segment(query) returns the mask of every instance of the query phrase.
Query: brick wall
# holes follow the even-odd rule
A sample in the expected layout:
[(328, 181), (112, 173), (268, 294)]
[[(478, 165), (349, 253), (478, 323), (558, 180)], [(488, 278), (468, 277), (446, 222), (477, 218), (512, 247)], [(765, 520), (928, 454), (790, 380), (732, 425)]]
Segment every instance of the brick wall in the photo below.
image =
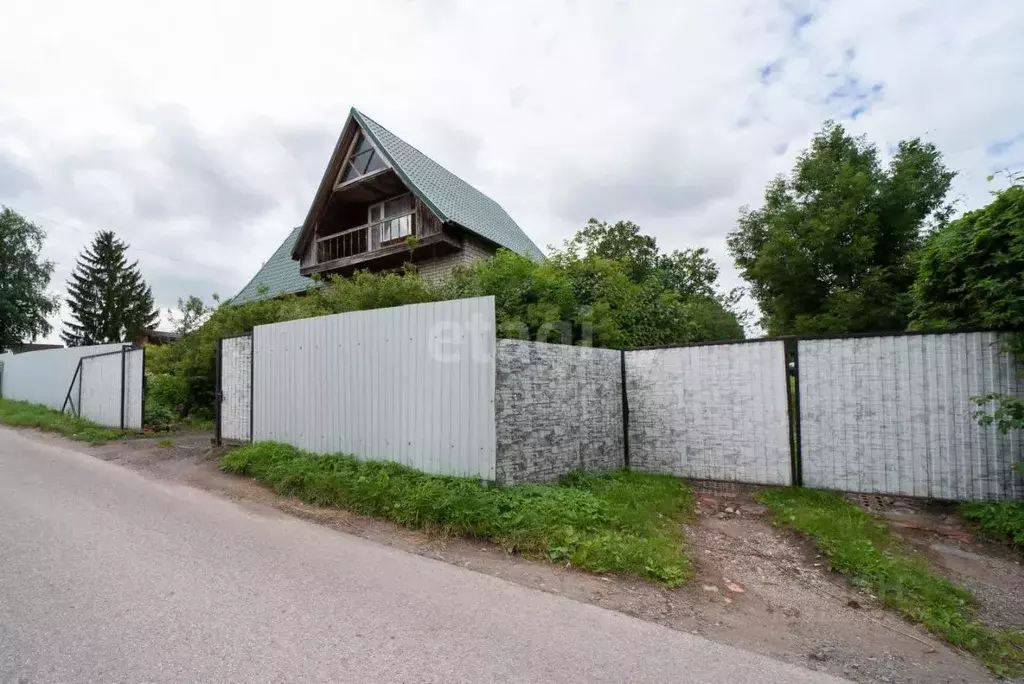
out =
[(624, 464), (621, 380), (621, 356), (619, 351), (501, 339), (497, 346), (495, 395), (496, 443), (496, 480), (506, 484), (552, 481), (574, 469), (605, 471), (621, 468)]
[(432, 282), (439, 282), (447, 278), (457, 266), (493, 256), (495, 250), (481, 241), (466, 233), (464, 237), (463, 249), (454, 253), (418, 263), (417, 268), (421, 277)]

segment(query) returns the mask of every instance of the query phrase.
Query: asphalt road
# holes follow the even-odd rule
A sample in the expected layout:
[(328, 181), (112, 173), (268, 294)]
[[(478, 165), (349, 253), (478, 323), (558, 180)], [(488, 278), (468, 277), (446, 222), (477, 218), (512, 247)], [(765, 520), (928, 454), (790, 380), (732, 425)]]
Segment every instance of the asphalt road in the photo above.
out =
[(380, 545), (276, 513), (251, 510), (198, 489), (162, 483), (82, 453), (37, 441), (30, 435), (0, 428), (0, 682), (375, 682), (698, 682), (740, 684), (747, 682), (833, 682), (837, 680), (693, 636)]

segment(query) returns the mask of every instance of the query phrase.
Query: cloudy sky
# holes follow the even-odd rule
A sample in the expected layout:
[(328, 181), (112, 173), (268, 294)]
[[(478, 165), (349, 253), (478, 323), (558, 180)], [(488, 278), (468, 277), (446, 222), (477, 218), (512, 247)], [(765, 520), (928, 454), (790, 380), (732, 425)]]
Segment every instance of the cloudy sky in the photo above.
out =
[(541, 247), (560, 242), (592, 216), (607, 220), (631, 218), (668, 248), (707, 246), (721, 265), (724, 287), (740, 284), (723, 245), (742, 205), (758, 202), (770, 177), (787, 169), (824, 119), (835, 118), (887, 149), (901, 138), (923, 136), (937, 143), (959, 175), (953, 191), (966, 209), (986, 202), (986, 175), (999, 168), (1024, 168), (1024, 4), (1010, 0), (903, 0), (615, 2), (405, 0), (361, 2), (176, 0), (172, 2), (4, 0), (0, 39), (0, 200), (48, 230), (46, 255), (58, 263), (52, 287), (61, 292), (76, 255), (98, 229), (112, 229), (129, 241), (161, 308), (188, 294), (234, 296), (296, 224), (301, 223), (349, 108), (354, 105), (500, 202)]

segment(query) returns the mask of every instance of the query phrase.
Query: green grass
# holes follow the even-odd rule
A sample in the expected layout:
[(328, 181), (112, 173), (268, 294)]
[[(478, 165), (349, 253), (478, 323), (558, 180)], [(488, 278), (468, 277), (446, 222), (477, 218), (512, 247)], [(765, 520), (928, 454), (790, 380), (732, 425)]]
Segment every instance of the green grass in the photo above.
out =
[(964, 518), (974, 523), (979, 531), (984, 537), (1007, 544), (1019, 551), (1024, 551), (1024, 501), (1005, 501), (1001, 502), (974, 502), (961, 504), (960, 511)]
[(970, 592), (935, 573), (923, 559), (907, 552), (882, 524), (878, 523), (859, 507), (846, 501), (837, 493), (803, 489), (775, 489), (760, 492), (757, 499), (770, 508), (776, 523), (809, 535), (828, 558), (832, 569), (845, 575), (854, 586), (870, 591), (886, 605), (897, 610), (906, 618), (922, 625), (951, 644), (977, 656), (995, 673), (1004, 676), (1024, 675), (1024, 632), (988, 628), (979, 621), (974, 610), (974, 600)]
[(173, 439), (169, 438), (164, 438), (159, 440), (156, 444), (156, 448), (166, 448), (173, 447), (174, 443)]
[(510, 552), (569, 563), (584, 570), (638, 575), (673, 587), (684, 583), (691, 569), (683, 550), (681, 523), (692, 518), (695, 502), (686, 483), (676, 478), (621, 471), (604, 475), (572, 474), (557, 485), (484, 486), (472, 479), (429, 475), (391, 462), (361, 461), (346, 455), (317, 456), (279, 443), (261, 443), (237, 448), (222, 456), (222, 470), (255, 478), (282, 495), (295, 497), (312, 504), (338, 507), (415, 528), (492, 540)]
[(94, 445), (131, 436), (136, 433), (115, 428), (102, 427), (74, 415), (52, 410), (44, 406), (0, 398), (0, 422), (11, 426), (32, 427), (61, 434), (72, 439), (87, 442)]

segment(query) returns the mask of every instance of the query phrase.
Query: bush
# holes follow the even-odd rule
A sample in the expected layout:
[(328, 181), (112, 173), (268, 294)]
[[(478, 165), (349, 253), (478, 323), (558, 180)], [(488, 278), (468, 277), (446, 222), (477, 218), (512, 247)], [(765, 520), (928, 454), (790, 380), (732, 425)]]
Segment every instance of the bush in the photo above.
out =
[(977, 502), (965, 503), (961, 505), (961, 513), (966, 519), (975, 523), (982, 534), (988, 538), (1007, 543), (1016, 549), (1024, 551), (1024, 501), (1008, 501), (1006, 502)]
[(189, 384), (187, 378), (169, 373), (161, 373), (159, 374), (147, 374), (146, 401), (148, 406), (160, 406), (180, 416), (185, 414), (189, 399)]

